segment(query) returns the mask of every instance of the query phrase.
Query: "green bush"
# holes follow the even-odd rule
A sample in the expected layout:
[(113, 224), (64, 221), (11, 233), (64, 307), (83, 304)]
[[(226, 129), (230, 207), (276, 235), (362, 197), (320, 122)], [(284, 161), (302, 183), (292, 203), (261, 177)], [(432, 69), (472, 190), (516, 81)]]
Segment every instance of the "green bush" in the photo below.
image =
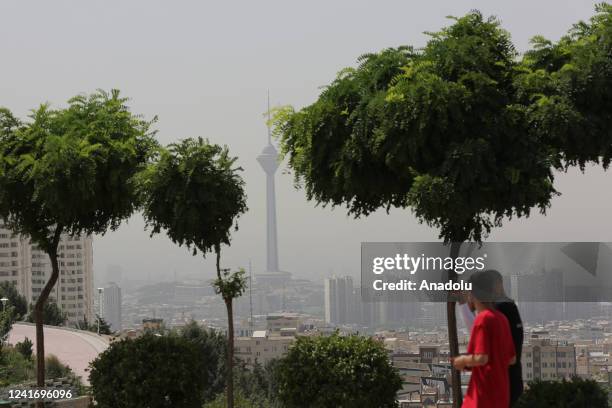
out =
[(126, 339), (114, 343), (91, 363), (90, 381), (93, 394), (99, 408), (201, 408), (203, 404), (203, 374), (205, 361), (198, 346), (190, 341), (178, 336), (164, 336), (152, 334), (146, 334), (136, 339)]
[(54, 355), (47, 355), (45, 359), (45, 377), (52, 379), (56, 378), (67, 377), (72, 374), (72, 370), (66, 365), (60, 362), (60, 360)]
[(0, 358), (0, 387), (31, 381), (35, 379), (35, 374), (34, 363), (32, 359), (27, 359), (13, 347), (6, 347), (1, 351)]
[(515, 408), (609, 408), (607, 392), (602, 388), (593, 380), (585, 380), (574, 376), (571, 381), (564, 380), (560, 381), (539, 381), (531, 382), (528, 388), (517, 403)]
[[(250, 396), (246, 396), (240, 389), (236, 389), (234, 397), (234, 408), (272, 408), (271, 403), (264, 398)], [(218, 394), (217, 398), (212, 401), (205, 404), (204, 408), (227, 408), (227, 401), (225, 393), (220, 393), (222, 394)]]
[(276, 370), (276, 387), (278, 387), (278, 397), (284, 408), (385, 408), (396, 407), (396, 393), (401, 388), (402, 382), (398, 372), (390, 363), (387, 352), (381, 343), (372, 339), (355, 335), (343, 337), (337, 334), (327, 337), (299, 337), (284, 358), (279, 361)]
[(17, 351), (22, 355), (23, 355), (25, 359), (30, 360), (33, 354), (33, 343), (30, 339), (26, 337), (22, 342), (18, 342), (15, 346), (16, 351)]

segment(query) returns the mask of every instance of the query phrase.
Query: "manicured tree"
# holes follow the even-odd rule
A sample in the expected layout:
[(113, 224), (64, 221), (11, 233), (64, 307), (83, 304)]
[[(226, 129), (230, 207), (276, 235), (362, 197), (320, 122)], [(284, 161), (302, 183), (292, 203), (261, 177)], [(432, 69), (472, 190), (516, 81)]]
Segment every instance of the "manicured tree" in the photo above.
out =
[(28, 122), (19, 121), (5, 109), (0, 111), (0, 216), (8, 227), (17, 234), (23, 234), (48, 254), (53, 272), (35, 302), (37, 373), (37, 385), (43, 387), (45, 373), (43, 319), (43, 309), (59, 276), (58, 245), (62, 234), (101, 234), (117, 228), (137, 207), (133, 177), (148, 160), (155, 142), (148, 122), (131, 113), (117, 90), (110, 92), (98, 91), (88, 96), (82, 95), (69, 99), (67, 108), (54, 110), (44, 104), (32, 113)]
[(279, 360), (276, 370), (278, 393), (278, 397), (284, 408), (325, 408), (329, 407), (348, 408), (387, 408), (396, 407), (396, 393), (401, 389), (402, 381), (398, 371), (392, 366), (387, 352), (381, 343), (372, 339), (355, 335), (343, 337), (337, 334), (331, 336), (319, 337), (302, 336), (298, 338), (285, 357)]
[[(411, 208), (419, 220), (437, 228), (443, 241), (450, 245), (451, 256), (457, 257), (462, 242), (469, 240), (480, 241), (506, 217), (528, 216), (533, 206), (545, 211), (555, 193), (548, 146), (542, 144), (535, 134), (528, 132), (527, 108), (516, 104), (514, 77), (517, 67), (517, 54), (508, 35), (494, 18), (485, 19), (479, 12), (472, 12), (441, 31), (433, 34), (426, 46), (418, 52), (408, 47), (387, 50), (362, 57), (358, 68), (344, 70), (322, 93), (316, 102), (298, 112), (286, 107), (275, 114), (275, 132), (280, 138), (283, 153), (287, 155), (297, 182), (304, 185), (308, 199), (333, 206), (345, 205), (354, 217), (366, 216), (379, 208)], [(454, 301), (449, 299), (447, 310), (450, 352), (453, 357), (459, 354)], [(455, 406), (461, 406), (460, 376), (453, 369), (453, 390)], [(455, 281), (457, 275), (451, 271), (448, 278)]]
[(232, 228), (237, 228), (236, 219), (247, 210), (244, 183), (239, 173), (242, 169), (236, 166), (236, 158), (231, 157), (227, 148), (212, 144), (202, 138), (185, 140), (169, 146), (166, 150), (162, 150), (158, 161), (148, 167), (141, 175), (140, 182), (144, 204), (144, 214), (147, 224), (155, 235), (165, 229), (168, 236), (175, 244), (187, 246), (195, 255), (199, 252), (204, 256), (210, 252), (215, 252), (217, 278), (214, 283), (215, 290), (221, 295), (226, 306), (228, 321), (227, 367), (227, 407), (233, 407), (233, 350), (234, 346), (233, 309), (233, 300), (242, 294), (246, 286), (246, 282), (243, 269), (233, 273), (220, 266), (222, 244), (229, 245)]
[(148, 333), (136, 339), (126, 339), (114, 343), (90, 364), (91, 371), (90, 376), (92, 392), (97, 404), (101, 408), (130, 408), (137, 407), (160, 408), (202, 408), (203, 383), (202, 378), (205, 361), (197, 345), (184, 338), (177, 336), (161, 336)]

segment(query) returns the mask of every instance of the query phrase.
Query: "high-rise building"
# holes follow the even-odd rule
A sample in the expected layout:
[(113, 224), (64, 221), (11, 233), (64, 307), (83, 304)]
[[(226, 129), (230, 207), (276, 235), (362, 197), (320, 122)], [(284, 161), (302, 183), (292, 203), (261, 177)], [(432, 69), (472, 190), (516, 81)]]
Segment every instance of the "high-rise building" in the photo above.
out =
[(334, 277), (325, 279), (325, 319), (326, 323), (335, 324), (340, 324), (355, 323), (355, 304), (356, 297), (354, 291), (353, 280), (350, 276), (344, 277)]
[(116, 283), (112, 282), (105, 287), (99, 289), (100, 316), (109, 324), (113, 332), (117, 332), (121, 330), (122, 314), (122, 301), (121, 288)]
[(31, 269), (32, 265), (31, 252), (31, 247), (28, 240), (14, 234), (10, 231), (2, 224), (0, 224), (0, 282), (7, 281), (15, 285), (19, 293), (24, 295), (31, 302)]
[[(86, 319), (91, 322), (94, 316), (93, 309), (93, 257), (92, 238), (88, 236), (71, 236), (63, 233), (58, 248), (58, 258), (60, 273), (57, 282), (50, 295), (50, 301), (56, 302), (62, 311), (66, 313), (68, 326)], [(16, 235), (0, 223), (0, 281), (8, 281), (14, 284), (19, 292), (24, 296), (29, 304), (35, 303), (51, 274), (52, 269), (48, 255), (36, 246), (32, 244), (28, 238)]]

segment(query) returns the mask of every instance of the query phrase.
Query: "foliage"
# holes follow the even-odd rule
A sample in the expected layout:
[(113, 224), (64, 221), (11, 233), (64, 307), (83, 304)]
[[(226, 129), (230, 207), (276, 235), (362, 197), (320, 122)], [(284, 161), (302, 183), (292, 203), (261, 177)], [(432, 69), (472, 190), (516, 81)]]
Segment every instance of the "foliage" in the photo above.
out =
[(568, 381), (564, 379), (561, 381), (541, 381), (531, 382), (528, 388), (516, 404), (517, 408), (537, 407), (540, 408), (604, 408), (609, 407), (608, 402), (608, 396), (605, 390), (598, 385), (595, 381), (582, 379), (575, 377)]
[(110, 93), (99, 91), (89, 95), (80, 95), (70, 99), (66, 109), (53, 109), (44, 104), (32, 112), (29, 123), (16, 120), (6, 109), (0, 117), (0, 127), (3, 131), (0, 138), (0, 215), (13, 232), (28, 236), (45, 251), (49, 251), (57, 227), (61, 226), (65, 232), (75, 235), (101, 233), (117, 228), (121, 222), (132, 214), (137, 207), (133, 176), (150, 157), (151, 149), (155, 144), (149, 123), (131, 113), (126, 105), (127, 99), (120, 96), (116, 89)]
[(174, 330), (171, 334), (181, 337), (197, 346), (199, 356), (206, 362), (202, 367), (202, 379), (203, 401), (210, 401), (214, 399), (216, 395), (222, 392), (225, 386), (225, 361), (227, 341), (224, 335), (217, 331), (203, 327), (193, 320), (182, 328)]
[(402, 382), (398, 372), (391, 364), (386, 351), (380, 343), (371, 339), (355, 335), (343, 337), (337, 333), (328, 337), (299, 337), (285, 357), (280, 360), (278, 368), (278, 397), (284, 407), (291, 408), (323, 408), (332, 407), (373, 408), (396, 407), (396, 393), (401, 387)]
[(528, 131), (526, 108), (517, 105), (513, 78), (517, 67), (516, 52), (507, 32), (501, 29), (497, 20), (472, 12), (441, 31), (433, 34), (426, 46), (418, 53), (407, 47), (362, 56), (358, 68), (343, 71), (322, 93), (315, 103), (299, 111), (284, 109), (275, 115), (275, 131), (298, 181), (304, 183), (308, 197), (321, 204), (347, 205), (349, 212), (356, 216), (367, 215), (378, 208), (411, 207), (420, 220), (438, 228), (445, 242), (461, 242), (468, 239), (479, 241), (506, 216), (527, 216), (533, 206), (545, 211), (555, 193), (547, 147)]
[(247, 281), (244, 269), (240, 269), (235, 272), (231, 272), (227, 269), (221, 269), (221, 275), (212, 283), (216, 293), (221, 295), (225, 301), (237, 298), (243, 294), (247, 287)]
[(203, 375), (205, 362), (198, 346), (184, 338), (177, 336), (165, 336), (146, 334), (136, 339), (126, 339), (114, 343), (91, 363), (90, 381), (94, 397), (100, 408), (168, 407), (200, 408), (203, 403), (202, 399), (204, 380)]
[(33, 352), (33, 343), (29, 338), (25, 337), (25, 338), (22, 342), (18, 342), (15, 346), (15, 350), (19, 352), (25, 359), (29, 360), (32, 358)]
[(5, 310), (0, 312), (0, 353), (1, 353), (5, 343), (12, 328), (14, 320), (13, 318), (14, 314), (13, 308), (9, 306)]
[(113, 333), (109, 324), (105, 319), (96, 314), (96, 319), (90, 323), (86, 318), (82, 321), (77, 322), (76, 327), (78, 329), (92, 332), (97, 333), (104, 335), (110, 335)]
[(198, 250), (204, 255), (222, 244), (230, 244), (230, 232), (238, 217), (247, 210), (244, 183), (239, 173), (242, 169), (234, 164), (237, 159), (230, 156), (227, 147), (211, 144), (207, 140), (199, 139), (186, 139), (161, 151), (159, 160), (147, 168), (140, 176), (140, 181), (146, 224), (151, 228), (152, 234), (160, 233), (163, 229), (174, 243), (187, 246), (195, 255)]
[[(235, 393), (234, 407), (239, 408), (271, 408), (273, 407), (269, 402), (264, 399), (259, 397), (245, 396), (241, 390)], [(204, 405), (204, 408), (225, 408), (227, 404), (226, 394), (219, 394), (214, 400)]]
[(13, 317), (16, 321), (24, 319), (26, 316), (28, 311), (26, 298), (20, 294), (17, 290), (16, 286), (12, 283), (8, 281), (3, 281), (5, 282), (0, 282), (0, 298), (8, 298), (7, 305), (13, 307), (14, 315)]
[(0, 387), (2, 387), (13, 384), (19, 384), (34, 379), (34, 361), (25, 357), (15, 348), (9, 347), (5, 347), (0, 354)]
[[(47, 325), (58, 326), (63, 326), (67, 319), (67, 315), (56, 303), (51, 301), (44, 304), (43, 311), (43, 324)], [(30, 307), (30, 312), (27, 318), (27, 322), (35, 322), (35, 314), (34, 307), (32, 304)]]
[[(28, 383), (35, 379), (35, 370), (34, 361), (32, 358), (32, 351), (31, 340), (29, 343), (29, 356), (27, 350), (17, 347), (20, 345), (27, 346), (27, 340), (13, 347), (8, 347), (3, 350), (0, 360), (0, 388), (7, 385)], [(46, 357), (46, 377), (51, 378), (69, 377), (73, 379), (77, 386), (81, 385), (80, 381), (74, 378), (74, 374), (70, 368), (62, 363), (53, 354)]]
[(46, 378), (52, 378), (50, 379), (66, 377), (70, 375), (73, 371), (69, 367), (61, 362), (56, 356), (51, 354), (46, 356), (45, 361)]
[(264, 366), (257, 363), (252, 368), (248, 368), (242, 365), (237, 366), (236, 374), (236, 387), (242, 395), (249, 398), (257, 407), (266, 408), (281, 408), (282, 406), (277, 400), (278, 391), (277, 380), (277, 371), (279, 360), (273, 360)]
[(556, 167), (561, 169), (576, 165), (583, 169), (588, 162), (601, 163), (606, 169), (612, 158), (612, 148), (610, 126), (612, 119), (612, 99), (609, 92), (612, 87), (612, 4), (603, 3), (596, 6), (596, 14), (587, 22), (580, 22), (574, 25), (569, 32), (555, 44), (541, 36), (534, 37), (532, 50), (526, 53), (521, 66), (521, 71), (515, 80), (521, 103), (528, 106), (530, 129), (546, 143), (550, 145)]

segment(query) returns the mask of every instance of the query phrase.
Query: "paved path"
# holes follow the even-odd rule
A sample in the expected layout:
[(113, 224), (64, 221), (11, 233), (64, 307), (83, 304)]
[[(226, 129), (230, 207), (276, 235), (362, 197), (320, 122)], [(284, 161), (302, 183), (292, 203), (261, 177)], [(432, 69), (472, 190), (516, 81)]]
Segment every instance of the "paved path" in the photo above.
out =
[[(76, 375), (81, 376), (84, 384), (89, 385), (88, 365), (92, 361), (109, 346), (107, 339), (94, 333), (64, 328), (45, 326), (44, 330), (45, 338), (45, 355), (54, 354), (61, 362), (72, 368)], [(8, 342), (13, 345), (24, 340), (26, 336), (34, 343), (33, 347), (34, 353), (36, 349), (36, 343), (35, 326), (29, 324), (15, 323), (9, 335)]]

